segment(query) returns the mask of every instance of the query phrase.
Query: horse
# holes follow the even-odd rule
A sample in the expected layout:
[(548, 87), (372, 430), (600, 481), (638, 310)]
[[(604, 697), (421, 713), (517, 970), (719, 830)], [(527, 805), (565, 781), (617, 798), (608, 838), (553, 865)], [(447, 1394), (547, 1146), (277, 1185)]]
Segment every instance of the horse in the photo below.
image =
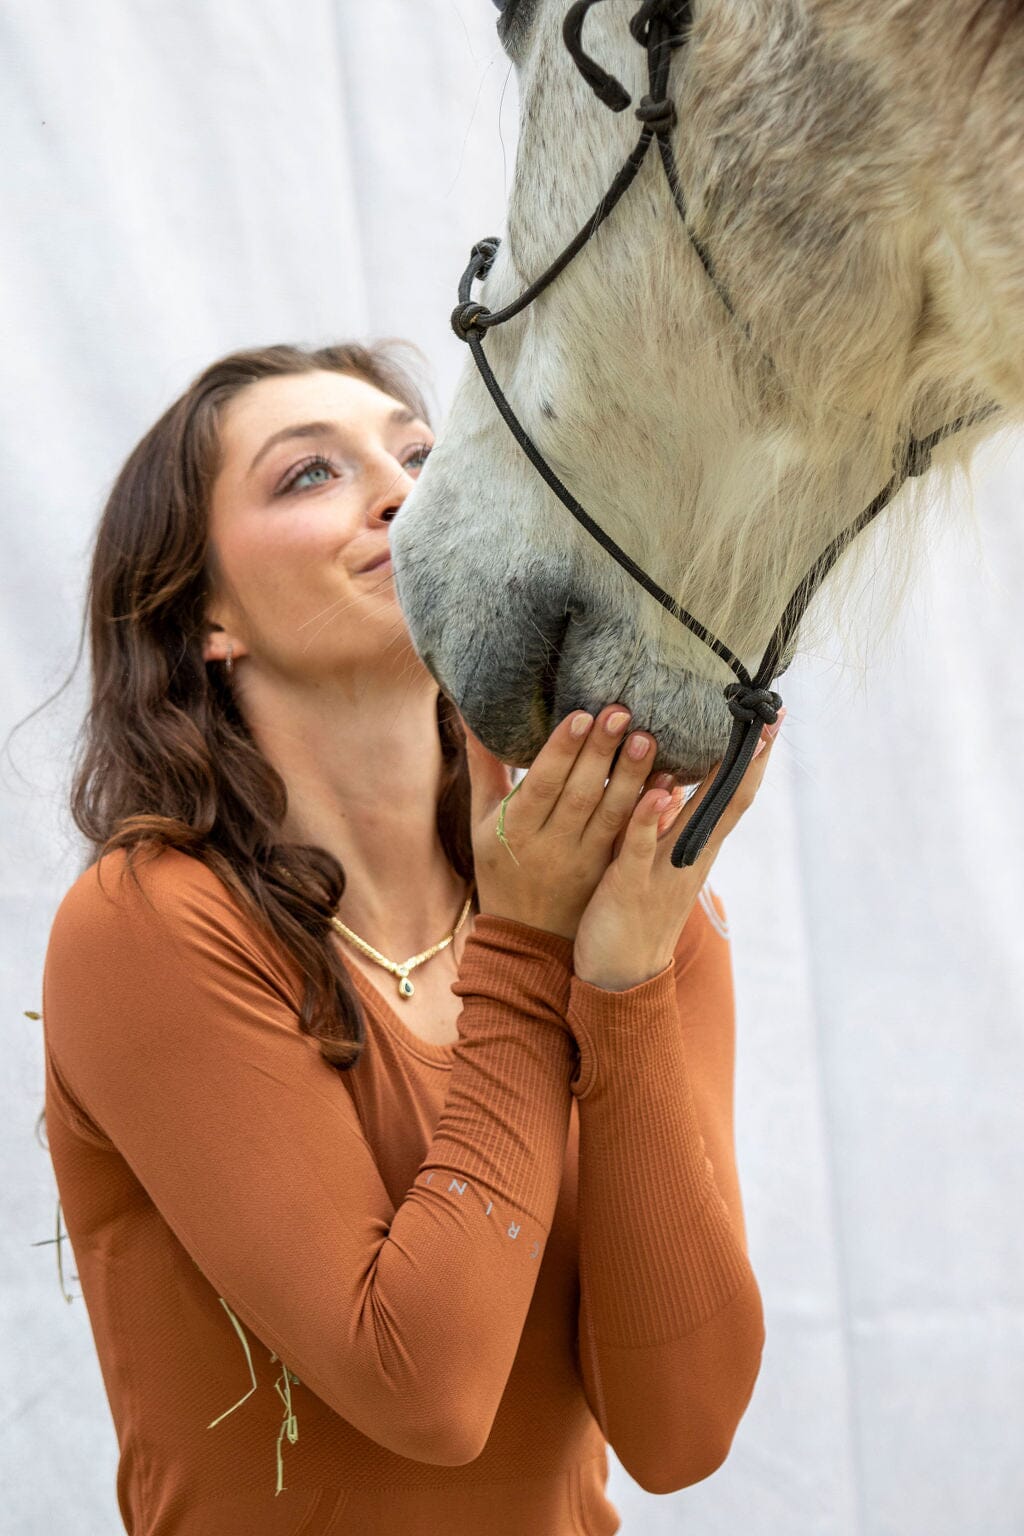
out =
[[(520, 129), (504, 237), (489, 253), (479, 299), (492, 312), (520, 296), (594, 214), (643, 130), (651, 32), (672, 46), (665, 93), (674, 110), (663, 130), (678, 180), (675, 198), (657, 154), (647, 154), (630, 186), (562, 271), (514, 318), (487, 333), (487, 362), (532, 443), (593, 519), (655, 582), (753, 672), (792, 595), (827, 546), (842, 553), (783, 648), (776, 671), (844, 625), (850, 595), (873, 585), (873, 634), (884, 633), (904, 595), (931, 518), (983, 439), (1024, 411), (1024, 118), (1016, 108), (1024, 75), (1024, 0), (881, 0), (871, 8), (845, 0), (643, 0), (504, 0), (497, 30), (519, 79)], [(506, 764), (527, 769), (559, 718), (619, 700), (659, 744), (653, 767), (695, 784), (722, 758), (733, 721), (723, 699), (722, 657), (649, 595), (564, 509), (503, 422), (473, 361), (468, 358), (431, 457), (389, 531), (397, 595), (418, 653), (478, 738)], [(891, 476), (902, 446), (949, 426), (928, 474), (908, 481), (884, 512), (882, 540), (846, 535)]]

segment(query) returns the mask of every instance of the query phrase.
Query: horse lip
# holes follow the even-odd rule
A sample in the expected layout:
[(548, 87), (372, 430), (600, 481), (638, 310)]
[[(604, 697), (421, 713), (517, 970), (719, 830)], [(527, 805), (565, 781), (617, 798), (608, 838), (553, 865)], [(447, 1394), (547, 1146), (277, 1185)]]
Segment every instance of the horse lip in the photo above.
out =
[(562, 659), (561, 650), (565, 635), (572, 620), (572, 612), (567, 608), (564, 615), (564, 619), (552, 639), (548, 642), (539, 683), (541, 697), (544, 704), (548, 721), (550, 722), (554, 719), (556, 684), (558, 665)]

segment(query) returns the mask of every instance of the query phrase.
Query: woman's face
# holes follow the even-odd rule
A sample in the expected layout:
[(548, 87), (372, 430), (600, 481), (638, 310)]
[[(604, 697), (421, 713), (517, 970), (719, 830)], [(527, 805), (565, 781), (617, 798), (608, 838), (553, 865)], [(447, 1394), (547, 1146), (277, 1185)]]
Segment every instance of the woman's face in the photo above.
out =
[(256, 665), (296, 680), (328, 675), (389, 656), (407, 664), (411, 643), (396, 597), (390, 562), (366, 569), (388, 555), (388, 525), (421, 470), (434, 438), (427, 425), (399, 401), (359, 378), (326, 370), (259, 380), (236, 395), (221, 414), (221, 465), (211, 492), (209, 533), (223, 578), (222, 590), (211, 596), (207, 616), (234, 640), (234, 657), (249, 654)]

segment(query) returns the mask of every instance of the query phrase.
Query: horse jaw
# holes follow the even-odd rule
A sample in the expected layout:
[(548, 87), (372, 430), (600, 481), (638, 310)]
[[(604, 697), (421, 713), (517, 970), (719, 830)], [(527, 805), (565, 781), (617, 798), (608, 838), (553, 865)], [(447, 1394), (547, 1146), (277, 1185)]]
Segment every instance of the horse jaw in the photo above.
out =
[[(752, 671), (793, 590), (818, 555), (889, 479), (894, 447), (909, 430), (923, 433), (993, 395), (1019, 411), (1011, 349), (1001, 360), (962, 323), (966, 295), (995, 282), (963, 262), (965, 221), (943, 216), (945, 183), (928, 183), (935, 134), (913, 126), (920, 103), (897, 98), (893, 60), (864, 44), (916, 8), (902, 0), (857, 23), (853, 9), (775, 0), (772, 7), (697, 6), (693, 40), (674, 61), (671, 86), (681, 125), (674, 142), (693, 221), (754, 341), (720, 303), (676, 215), (655, 151), (607, 223), (530, 310), (486, 336), (487, 356), (509, 400), (543, 454), (600, 526)], [(620, 700), (658, 741), (658, 765), (696, 779), (721, 755), (732, 723), (720, 691), (732, 674), (597, 545), (545, 486), (513, 440), (469, 361), (429, 465), (391, 528), (397, 590), (417, 649), (476, 734), (503, 760), (526, 767), (563, 714)], [(564, 54), (559, 0), (538, 0), (520, 69), (521, 133), (506, 236), (480, 297), (493, 310), (519, 294), (584, 223), (637, 137), (631, 113), (615, 117), (597, 103)], [(607, 0), (588, 17), (586, 47), (639, 98), (645, 88), (642, 51), (628, 38), (628, 0)], [(862, 583), (872, 547), (864, 540), (845, 554), (800, 636), (807, 645), (839, 617), (844, 594)], [(906, 492), (886, 515), (893, 567), (909, 568), (920, 519)], [(944, 453), (963, 460), (982, 434), (976, 431)]]

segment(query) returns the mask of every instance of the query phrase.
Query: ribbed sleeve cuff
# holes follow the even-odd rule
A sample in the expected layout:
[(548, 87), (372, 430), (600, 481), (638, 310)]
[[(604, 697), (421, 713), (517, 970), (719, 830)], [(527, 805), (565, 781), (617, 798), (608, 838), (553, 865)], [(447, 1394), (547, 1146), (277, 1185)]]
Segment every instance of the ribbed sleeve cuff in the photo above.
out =
[(570, 1085), (573, 1095), (580, 1099), (598, 1092), (611, 1073), (650, 1071), (652, 1038), (667, 1025), (674, 1033), (678, 1028), (674, 966), (671, 961), (661, 972), (635, 987), (622, 991), (599, 988), (572, 974), (566, 1011), (567, 1022), (579, 1049), (579, 1069)]
[(573, 940), (503, 917), (480, 914), (464, 949), (458, 978), (450, 990), (459, 997), (483, 997), (504, 1004), (529, 1017), (556, 1023), (565, 1030), (572, 974)]

